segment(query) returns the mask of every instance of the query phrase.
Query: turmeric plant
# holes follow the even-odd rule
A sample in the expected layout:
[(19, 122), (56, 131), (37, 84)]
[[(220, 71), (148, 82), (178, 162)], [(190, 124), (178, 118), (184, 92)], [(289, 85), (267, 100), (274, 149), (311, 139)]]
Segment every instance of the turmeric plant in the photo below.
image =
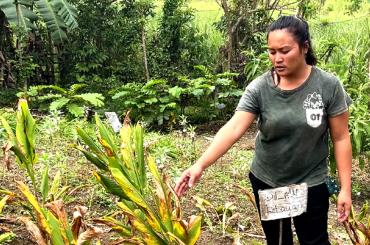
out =
[[(201, 230), (201, 216), (192, 216), (188, 222), (182, 219), (182, 212), (179, 200), (171, 186), (166, 175), (161, 175), (158, 170), (154, 159), (150, 156), (145, 154), (143, 139), (144, 134), (143, 129), (140, 125), (132, 126), (125, 124), (120, 131), (120, 142), (116, 142), (116, 137), (101, 121), (96, 115), (97, 136), (97, 140), (91, 137), (83, 130), (79, 128), (77, 130), (81, 140), (90, 148), (87, 150), (80, 146), (78, 148), (90, 162), (94, 164), (99, 170), (94, 174), (100, 184), (101, 183), (109, 193), (119, 197), (117, 205), (128, 221), (123, 220), (119, 220), (114, 216), (102, 217), (99, 221), (111, 227), (121, 235), (122, 241), (126, 244), (183, 244), (190, 245), (195, 244), (199, 237)], [(146, 177), (146, 168), (149, 168), (151, 181)]]

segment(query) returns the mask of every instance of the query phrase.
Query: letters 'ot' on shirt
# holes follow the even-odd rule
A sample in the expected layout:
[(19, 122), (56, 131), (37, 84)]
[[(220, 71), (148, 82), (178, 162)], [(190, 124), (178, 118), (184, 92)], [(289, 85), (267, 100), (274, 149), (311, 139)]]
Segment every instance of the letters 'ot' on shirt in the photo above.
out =
[(348, 110), (351, 100), (337, 78), (333, 75), (313, 66), (310, 75), (302, 85), (292, 90), (282, 90), (273, 83), (271, 72), (267, 72), (250, 83), (247, 87), (237, 106), (236, 111), (246, 111), (256, 114), (258, 118), (257, 126), (258, 130), (255, 147), (255, 155), (252, 162), (251, 171), (255, 176), (270, 186), (275, 187), (306, 182), (310, 188), (311, 187), (325, 182), (328, 170), (327, 161), (329, 152), (328, 139), (328, 117), (333, 117), (339, 115)]

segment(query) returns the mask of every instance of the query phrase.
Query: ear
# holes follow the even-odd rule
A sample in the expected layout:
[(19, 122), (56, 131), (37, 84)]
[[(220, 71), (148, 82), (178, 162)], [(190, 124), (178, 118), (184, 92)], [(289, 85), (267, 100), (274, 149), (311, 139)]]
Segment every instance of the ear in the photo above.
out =
[(305, 41), (303, 45), (303, 53), (306, 54), (307, 54), (308, 50), (310, 46), (308, 41)]

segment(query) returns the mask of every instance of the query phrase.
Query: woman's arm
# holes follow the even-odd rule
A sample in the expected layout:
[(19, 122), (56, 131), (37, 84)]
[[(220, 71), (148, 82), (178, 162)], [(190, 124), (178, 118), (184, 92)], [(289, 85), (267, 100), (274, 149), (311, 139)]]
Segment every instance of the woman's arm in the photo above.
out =
[(348, 111), (334, 117), (329, 117), (329, 125), (331, 138), (334, 146), (334, 155), (336, 160), (339, 176), (341, 187), (337, 203), (338, 221), (343, 222), (347, 220), (350, 213), (351, 206), (352, 202), (351, 197), (351, 188), (352, 150), (349, 132), (348, 127), (349, 114)]
[(181, 176), (177, 182), (175, 187), (175, 191), (179, 197), (182, 195), (199, 180), (201, 176), (203, 171), (229, 150), (234, 143), (244, 134), (256, 117), (253, 113), (241, 111), (237, 111), (233, 116), (218, 132), (214, 138), (211, 144), (198, 160), (189, 168), (183, 172)]

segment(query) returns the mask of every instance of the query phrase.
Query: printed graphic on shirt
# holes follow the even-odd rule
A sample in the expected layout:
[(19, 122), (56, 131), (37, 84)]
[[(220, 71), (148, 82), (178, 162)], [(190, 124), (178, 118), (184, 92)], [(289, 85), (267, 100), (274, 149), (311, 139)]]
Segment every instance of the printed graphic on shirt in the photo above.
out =
[(312, 127), (315, 128), (319, 127), (321, 125), (323, 113), (324, 104), (323, 104), (321, 95), (315, 92), (313, 93), (308, 95), (303, 104), (303, 109), (307, 110), (306, 111), (306, 116), (307, 124)]

